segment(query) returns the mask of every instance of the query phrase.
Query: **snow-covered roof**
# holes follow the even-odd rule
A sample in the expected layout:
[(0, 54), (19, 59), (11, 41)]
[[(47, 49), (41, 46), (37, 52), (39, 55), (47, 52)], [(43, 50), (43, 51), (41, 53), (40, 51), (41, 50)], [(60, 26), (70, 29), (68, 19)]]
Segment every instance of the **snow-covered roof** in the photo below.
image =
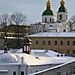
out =
[[(0, 64), (4, 63), (5, 64), (11, 64), (9, 63), (13, 64), (12, 63), (16, 64), (20, 64), (18, 65), (22, 64), (22, 57), (23, 59), (23, 64), (30, 65), (30, 66), (34, 65), (34, 66), (38, 65), (42, 65), (55, 64), (60, 64), (71, 61), (71, 60), (75, 60), (74, 59), (73, 57), (64, 56), (60, 56), (62, 55), (56, 52), (54, 52), (50, 50), (33, 50), (33, 48), (30, 55), (25, 53), (22, 53), (22, 49), (20, 49), (18, 50), (17, 48), (15, 53), (10, 52), (6, 53), (1, 53), (0, 56)], [(59, 54), (59, 57), (56, 55)]]
[[(62, 57), (61, 55), (62, 54), (49, 50), (46, 50), (34, 49), (31, 50), (31, 54), (30, 55), (23, 53), (22, 54), (22, 49), (18, 49), (18, 51), (17, 49), (15, 54), (19, 57), (21, 58), (22, 56), (24, 59), (24, 63), (28, 64), (29, 65), (41, 65), (54, 64), (59, 64), (67, 62), (71, 60), (73, 60), (72, 57), (65, 56), (64, 53)], [(57, 55), (59, 54), (59, 58)], [(58, 63), (58, 61), (59, 61), (59, 62)]]
[(31, 24), (34, 25), (44, 25), (48, 23), (36, 22), (38, 23)]
[(29, 37), (75, 37), (75, 32), (40, 32), (40, 33), (29, 35)]
[(0, 55), (0, 63), (16, 63), (18, 61), (17, 56), (13, 55), (15, 54), (7, 53), (3, 53), (1, 54)]

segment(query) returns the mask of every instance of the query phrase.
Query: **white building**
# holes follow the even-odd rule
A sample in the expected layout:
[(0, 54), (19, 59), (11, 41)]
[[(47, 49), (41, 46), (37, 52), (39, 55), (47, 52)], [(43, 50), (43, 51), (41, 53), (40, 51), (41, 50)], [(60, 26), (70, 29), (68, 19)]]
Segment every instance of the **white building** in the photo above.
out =
[[(51, 8), (51, 1), (50, 0), (48, 0), (47, 5), (46, 5), (46, 10), (42, 13), (42, 22), (36, 23), (31, 25), (31, 29), (33, 29), (32, 31), (32, 33), (38, 33), (38, 32), (69, 32), (70, 31), (70, 25), (68, 20), (68, 13), (66, 7), (65, 7), (65, 3), (64, 0), (62, 0), (60, 1), (60, 6), (57, 13), (57, 18), (55, 17), (53, 12)], [(55, 21), (55, 18), (56, 18), (56, 21)], [(34, 28), (34, 29), (33, 28)]]
[[(16, 53), (10, 52), (5, 53), (3, 52), (0, 53), (0, 75), (37, 75), (35, 74), (34, 73), (45, 70), (49, 68), (55, 67), (69, 62), (74, 62), (75, 58), (69, 57), (63, 55), (62, 57), (61, 54), (51, 51), (43, 50), (32, 50), (31, 55), (24, 53), (23, 54), (22, 48), (21, 50), (17, 50), (17, 52)], [(56, 55), (59, 54), (59, 57)], [(45, 73), (44, 75), (46, 75)]]

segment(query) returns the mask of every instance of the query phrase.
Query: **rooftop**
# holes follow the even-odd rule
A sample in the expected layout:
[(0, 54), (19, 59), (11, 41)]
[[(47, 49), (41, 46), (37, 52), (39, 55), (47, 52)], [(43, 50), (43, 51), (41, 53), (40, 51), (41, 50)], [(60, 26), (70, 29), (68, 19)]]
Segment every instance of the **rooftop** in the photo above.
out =
[(75, 37), (75, 32), (40, 32), (40, 33), (29, 35), (29, 37)]

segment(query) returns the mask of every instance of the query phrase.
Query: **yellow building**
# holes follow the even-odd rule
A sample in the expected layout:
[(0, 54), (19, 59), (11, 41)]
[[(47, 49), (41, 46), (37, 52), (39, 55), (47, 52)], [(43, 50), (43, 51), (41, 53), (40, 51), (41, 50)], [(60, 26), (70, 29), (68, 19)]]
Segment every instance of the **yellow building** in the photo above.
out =
[(47, 32), (44, 32), (35, 34), (29, 36), (32, 41), (32, 45), (31, 48), (34, 49), (41, 49), (52, 50), (56, 52), (64, 53), (68, 55), (74, 55), (75, 53), (75, 32), (57, 32), (53, 33)]

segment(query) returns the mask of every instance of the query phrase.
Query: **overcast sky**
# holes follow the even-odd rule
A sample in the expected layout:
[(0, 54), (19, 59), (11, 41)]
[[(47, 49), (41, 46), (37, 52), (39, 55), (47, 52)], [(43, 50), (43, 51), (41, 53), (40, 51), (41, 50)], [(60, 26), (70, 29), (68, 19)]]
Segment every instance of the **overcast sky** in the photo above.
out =
[[(28, 19), (28, 21), (32, 22), (36, 22), (41, 21), (41, 15), (45, 8), (47, 0), (0, 0), (0, 13), (8, 13), (21, 12), (26, 15), (27, 15)], [(75, 0), (65, 0), (65, 6), (66, 6), (68, 10), (69, 16), (70, 17), (75, 14)], [(55, 15), (56, 15), (56, 11), (57, 12), (60, 5), (60, 0), (51, 0), (52, 2), (52, 10), (53, 10)]]

